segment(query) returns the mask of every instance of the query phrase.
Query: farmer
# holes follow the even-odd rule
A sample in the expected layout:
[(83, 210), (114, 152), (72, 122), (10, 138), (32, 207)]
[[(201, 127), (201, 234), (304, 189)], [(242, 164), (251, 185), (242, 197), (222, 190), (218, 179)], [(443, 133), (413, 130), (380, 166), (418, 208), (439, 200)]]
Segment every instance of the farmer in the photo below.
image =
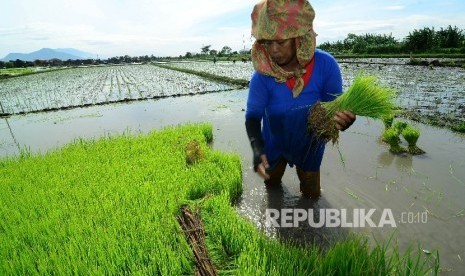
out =
[[(331, 55), (315, 47), (315, 33), (313, 29), (314, 10), (307, 0), (263, 0), (254, 6), (252, 14), (252, 34), (256, 39), (252, 47), (252, 60), (255, 71), (252, 76), (249, 89), (246, 114), (246, 130), (253, 150), (254, 170), (262, 177), (267, 186), (281, 185), (281, 179), (288, 163), (292, 168), (295, 164), (300, 184), (300, 190), (304, 197), (316, 198), (320, 197), (320, 167), (325, 147), (324, 142), (316, 139), (307, 129), (307, 118), (310, 107), (319, 101), (331, 101), (342, 92), (342, 77), (337, 63)], [(336, 128), (342, 131), (350, 127), (357, 117), (350, 111), (336, 112), (334, 119)]]

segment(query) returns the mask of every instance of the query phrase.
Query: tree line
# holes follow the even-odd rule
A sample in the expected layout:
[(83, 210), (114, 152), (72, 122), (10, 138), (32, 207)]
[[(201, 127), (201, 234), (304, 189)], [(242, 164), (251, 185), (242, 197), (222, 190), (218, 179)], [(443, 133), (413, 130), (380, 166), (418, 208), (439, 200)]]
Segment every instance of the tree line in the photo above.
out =
[[(326, 42), (319, 45), (319, 48), (335, 54), (399, 54), (422, 53), (455, 54), (465, 54), (465, 31), (455, 26), (450, 25), (446, 28), (441, 28), (437, 30), (427, 27), (410, 32), (404, 39), (398, 40), (390, 34), (371, 34), (357, 35), (350, 32), (345, 39), (334, 42)], [(69, 66), (130, 63), (145, 63), (160, 59), (203, 58), (222, 57), (228, 59), (234, 59), (250, 55), (250, 50), (233, 51), (230, 46), (225, 46), (220, 50), (211, 49), (211, 45), (202, 46), (200, 53), (187, 52), (186, 54), (173, 57), (138, 56), (132, 57), (127, 55), (105, 59), (98, 59), (68, 60), (64, 61), (56, 59), (48, 60), (23, 61), (18, 59), (14, 61), (0, 61), (0, 68), (17, 68), (37, 66)]]
[(94, 65), (107, 64), (113, 64), (136, 63), (145, 63), (160, 59), (162, 58), (153, 56), (155, 55), (133, 56), (126, 55), (124, 56), (119, 56), (113, 57), (106, 59), (82, 59), (70, 60), (72, 59), (64, 60), (57, 59), (43, 60), (39, 59), (32, 61), (24, 61), (19, 59), (7, 61), (0, 61), (0, 68), (22, 68), (29, 67), (68, 66)]
[(140, 63), (148, 63), (154, 61), (172, 59), (195, 58), (200, 58), (198, 59), (215, 57), (234, 58), (238, 56), (250, 54), (250, 51), (233, 51), (232, 48), (226, 45), (219, 51), (211, 49), (211, 45), (201, 47), (201, 53), (196, 53), (188, 52), (184, 55), (180, 55), (176, 57), (158, 57), (153, 55), (135, 56), (130, 56), (128, 55), (111, 57), (107, 59), (82, 59), (70, 60), (72, 59), (64, 60), (57, 59), (43, 60), (39, 59), (32, 61), (24, 61), (19, 59), (7, 61), (0, 61), (0, 69), (5, 68), (15, 68), (38, 67), (76, 66), (88, 65), (115, 64)]
[(427, 27), (420, 29), (415, 29), (411, 32), (406, 37), (399, 41), (390, 34), (371, 34), (357, 35), (352, 33), (348, 34), (346, 38), (332, 43), (328, 42), (322, 43), (318, 47), (334, 54), (388, 54), (429, 53), (452, 54), (465, 54), (465, 31), (455, 26), (450, 25), (446, 28), (441, 28), (437, 30)]

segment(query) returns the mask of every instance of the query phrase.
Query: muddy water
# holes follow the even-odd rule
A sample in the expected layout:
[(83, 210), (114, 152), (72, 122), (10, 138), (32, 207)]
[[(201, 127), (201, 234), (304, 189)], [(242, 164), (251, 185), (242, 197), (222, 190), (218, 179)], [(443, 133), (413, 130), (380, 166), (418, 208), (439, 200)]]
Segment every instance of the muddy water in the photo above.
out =
[[(446, 130), (418, 124), (422, 134), (417, 144), (428, 153), (421, 156), (394, 156), (388, 152), (388, 147), (378, 140), (383, 128), (381, 123), (360, 117), (350, 129), (341, 135), (339, 149), (328, 145), (321, 170), (323, 192), (320, 200), (314, 201), (301, 198), (295, 169), (287, 167), (282, 186), (274, 189), (266, 189), (261, 180), (251, 169), (251, 152), (244, 128), (244, 113), (247, 90), (241, 90), (206, 95), (190, 96), (109, 106), (101, 106), (57, 112), (14, 117), (0, 120), (0, 156), (18, 154), (18, 147), (27, 148), (34, 153), (47, 151), (61, 146), (79, 137), (90, 138), (120, 134), (124, 132), (145, 133), (164, 126), (188, 122), (211, 121), (214, 126), (214, 148), (239, 154), (243, 159), (244, 191), (237, 205), (239, 213), (248, 218), (260, 229), (269, 235), (285, 240), (295, 240), (301, 243), (317, 242), (325, 247), (330, 241), (342, 239), (350, 232), (364, 233), (371, 239), (381, 240), (389, 238), (393, 233), (401, 251), (413, 243), (414, 248), (420, 242), (425, 252), (439, 249), (442, 267), (452, 275), (459, 275), (465, 272), (465, 236), (462, 231), (465, 224), (465, 148), (464, 137)], [(266, 209), (311, 209), (317, 216), (321, 209), (347, 209), (348, 222), (353, 222), (352, 215), (360, 210), (375, 210), (370, 219), (378, 226), (383, 210), (390, 210), (394, 219), (395, 226), (373, 227), (369, 226), (344, 228), (310, 227), (308, 223), (300, 222), (299, 227), (283, 228), (265, 226)]]

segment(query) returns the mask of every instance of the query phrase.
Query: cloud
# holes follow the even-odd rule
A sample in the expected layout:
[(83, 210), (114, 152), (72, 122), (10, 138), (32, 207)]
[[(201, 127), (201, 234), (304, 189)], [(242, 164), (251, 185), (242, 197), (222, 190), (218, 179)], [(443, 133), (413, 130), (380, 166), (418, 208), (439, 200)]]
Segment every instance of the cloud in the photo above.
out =
[[(88, 52), (97, 53), (101, 56), (130, 55), (177, 55), (199, 51), (203, 45), (212, 45), (212, 49), (221, 49), (225, 44), (236, 50), (250, 47), (250, 14), (256, 1), (246, 0), (213, 1), (209, 0), (188, 1), (184, 0), (141, 0), (135, 1), (111, 0), (83, 0), (79, 1), (65, 0), (48, 0), (47, 5), (38, 0), (16, 0), (9, 2), (9, 11), (2, 15), (0, 53), (0, 57), (10, 52), (31, 52), (44, 47), (57, 48), (73, 47)], [(415, 0), (402, 2), (402, 6), (391, 2), (376, 2), (364, 0), (350, 2), (337, 0), (331, 2), (315, 0), (312, 4), (316, 11), (315, 30), (319, 34), (318, 42), (330, 41), (343, 38), (349, 33), (392, 33), (396, 37), (402, 38), (415, 28), (454, 25), (464, 29), (463, 12), (463, 3), (452, 1), (455, 5), (438, 4), (437, 1), (423, 1), (420, 6)]]
[(393, 5), (395, 6), (387, 6), (383, 9), (387, 10), (391, 10), (393, 11), (404, 10), (405, 8), (405, 6), (397, 5)]
[[(190, 49), (200, 47), (203, 39), (219, 41), (226, 38), (225, 35), (230, 34), (236, 35), (240, 28), (233, 24), (218, 26), (211, 25), (203, 26), (204, 22), (214, 21), (238, 10), (251, 8), (254, 4), (247, 0), (214, 1), (206, 0), (187, 1), (183, 0), (142, 0), (137, 2), (104, 0), (97, 1), (89, 0), (74, 1), (58, 0), (49, 0), (46, 5), (34, 0), (16, 0), (11, 3), (11, 12), (4, 17), (6, 24), (0, 28), (0, 36), (9, 42), (0, 44), (0, 56), (12, 51), (19, 52), (31, 52), (43, 47), (81, 47), (83, 51), (98, 52), (105, 52), (108, 56), (120, 54), (128, 54), (133, 55), (157, 52), (161, 55), (174, 55), (184, 53)], [(53, 7), (52, 13), (49, 7)], [(206, 31), (200, 33), (202, 29)]]
[(426, 26), (430, 27), (433, 26), (444, 26), (444, 22), (439, 19), (432, 16), (416, 14), (404, 17), (399, 17), (388, 19), (370, 20), (324, 21), (319, 24), (320, 28), (326, 31), (319, 33), (318, 39), (318, 43), (323, 43), (321, 42), (339, 40), (345, 38), (348, 33), (361, 34), (371, 33), (384, 34), (391, 34), (398, 39), (402, 39), (415, 29), (420, 29)]

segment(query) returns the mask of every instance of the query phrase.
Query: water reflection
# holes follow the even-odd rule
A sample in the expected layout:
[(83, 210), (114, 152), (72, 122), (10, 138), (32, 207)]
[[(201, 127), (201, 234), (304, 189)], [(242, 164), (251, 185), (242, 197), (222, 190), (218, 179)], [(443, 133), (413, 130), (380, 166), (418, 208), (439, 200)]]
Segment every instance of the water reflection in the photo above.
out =
[(386, 152), (381, 152), (378, 156), (378, 163), (383, 166), (387, 166), (387, 167), (391, 165), (392, 164), (395, 157), (396, 156), (388, 151), (384, 151)]
[(386, 152), (381, 152), (378, 156), (377, 160), (379, 164), (383, 167), (390, 167), (394, 162), (396, 166), (399, 171), (410, 171), (413, 167), (413, 160), (414, 156), (411, 155), (406, 153), (400, 154), (394, 154), (388, 151), (384, 151)]
[[(332, 208), (329, 202), (323, 197), (317, 200), (307, 198), (303, 197), (299, 194), (293, 194), (284, 183), (278, 187), (266, 187), (267, 201), (267, 208), (282, 212), (286, 209), (290, 209), (290, 212), (305, 212), (307, 216), (306, 220), (296, 222), (297, 226), (287, 227), (275, 227), (269, 226), (266, 232), (273, 232), (282, 241), (297, 244), (316, 244), (322, 248), (326, 248), (338, 241), (344, 240), (347, 236), (348, 232), (345, 228), (337, 227), (327, 227), (324, 225), (321, 227), (313, 227), (309, 224), (312, 222), (319, 224), (324, 217), (320, 217), (320, 210), (324, 213), (326, 209)], [(296, 183), (289, 183), (290, 186)], [(278, 218), (278, 223), (281, 221)]]
[(412, 169), (413, 165), (413, 156), (408, 154), (399, 154), (401, 155), (397, 155), (395, 159), (395, 163), (399, 171), (409, 171)]

